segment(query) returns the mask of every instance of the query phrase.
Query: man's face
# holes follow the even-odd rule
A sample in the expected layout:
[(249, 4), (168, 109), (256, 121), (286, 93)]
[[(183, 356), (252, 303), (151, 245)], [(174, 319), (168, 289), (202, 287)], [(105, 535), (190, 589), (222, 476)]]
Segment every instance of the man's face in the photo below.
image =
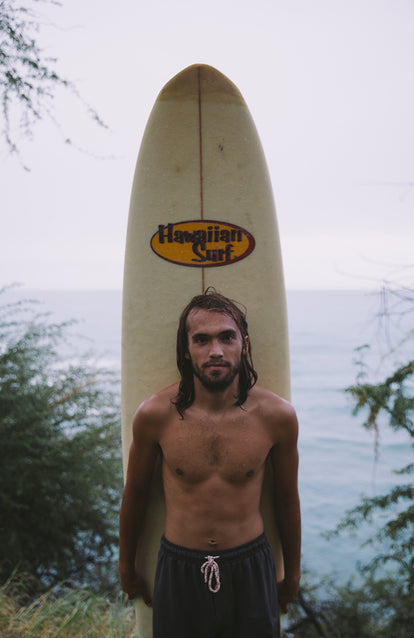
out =
[(237, 325), (231, 317), (222, 313), (200, 309), (193, 309), (187, 319), (188, 351), (186, 357), (191, 360), (194, 375), (198, 378), (204, 387), (213, 392), (223, 391), (232, 384), (240, 370), (242, 354), (247, 353), (248, 337), (243, 338)]

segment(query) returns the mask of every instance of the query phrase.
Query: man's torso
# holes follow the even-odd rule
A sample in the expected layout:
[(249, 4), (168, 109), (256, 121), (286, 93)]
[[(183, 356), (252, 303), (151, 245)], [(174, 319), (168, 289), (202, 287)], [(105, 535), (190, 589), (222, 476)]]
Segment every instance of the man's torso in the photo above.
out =
[[(220, 550), (242, 545), (259, 536), (264, 530), (259, 507), (266, 460), (277, 438), (277, 409), (279, 398), (260, 388), (254, 388), (243, 406), (234, 405), (224, 411), (213, 413), (194, 405), (185, 410), (183, 420), (171, 402), (174, 397), (174, 387), (159, 394), (160, 401), (165, 401), (164, 422), (160, 428), (158, 442), (162, 455), (163, 480), (166, 504), (165, 537), (173, 543), (190, 548), (204, 550)], [(274, 408), (276, 413), (268, 418)]]

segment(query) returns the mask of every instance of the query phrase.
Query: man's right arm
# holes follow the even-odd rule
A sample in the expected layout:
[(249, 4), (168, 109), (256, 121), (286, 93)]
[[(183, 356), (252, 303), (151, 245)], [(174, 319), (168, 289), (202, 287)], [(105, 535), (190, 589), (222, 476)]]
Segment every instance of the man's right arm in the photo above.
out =
[(143, 597), (145, 603), (150, 606), (152, 601), (148, 585), (137, 569), (135, 564), (137, 544), (143, 525), (153, 471), (157, 460), (158, 450), (156, 432), (156, 420), (149, 406), (151, 400), (141, 405), (134, 418), (133, 427), (133, 439), (130, 450), (127, 473), (120, 513), (119, 546), (119, 570), (122, 589), (127, 593), (129, 598)]

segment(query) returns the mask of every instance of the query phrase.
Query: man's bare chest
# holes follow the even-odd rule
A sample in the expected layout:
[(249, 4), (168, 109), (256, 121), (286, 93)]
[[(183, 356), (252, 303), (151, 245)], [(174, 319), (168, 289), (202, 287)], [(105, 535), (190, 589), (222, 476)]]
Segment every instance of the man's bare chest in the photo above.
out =
[(170, 425), (166, 430), (160, 442), (164, 461), (170, 473), (188, 482), (195, 483), (207, 480), (210, 476), (218, 475), (224, 480), (237, 483), (252, 478), (261, 472), (272, 445), (271, 439), (262, 426), (255, 420), (240, 419), (234, 420), (210, 421), (206, 419), (194, 420), (184, 419)]

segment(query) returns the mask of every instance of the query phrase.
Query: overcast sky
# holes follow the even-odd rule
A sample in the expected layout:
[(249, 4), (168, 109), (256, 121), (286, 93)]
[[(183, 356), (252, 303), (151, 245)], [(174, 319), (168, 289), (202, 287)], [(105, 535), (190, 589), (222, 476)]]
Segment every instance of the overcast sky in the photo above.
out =
[[(347, 289), (376, 287), (376, 280), (382, 276), (404, 277), (403, 267), (413, 263), (414, 225), (414, 1), (408, 0), (211, 0), (201, 3), (196, 0), (63, 0), (63, 7), (41, 7), (45, 24), (39, 37), (48, 54), (58, 58), (57, 70), (75, 81), (82, 97), (96, 109), (111, 129), (101, 131), (86, 115), (81, 105), (64, 93), (55, 98), (56, 116), (62, 129), (41, 121), (30, 144), (22, 141), (21, 150), (31, 171), (26, 173), (2, 142), (0, 263), (1, 283), (19, 282), (28, 288), (75, 289), (82, 288), (121, 289), (123, 257), (131, 185), (141, 138), (151, 109), (162, 86), (181, 69), (198, 62), (213, 65), (239, 86), (257, 126), (269, 166), (279, 223), (288, 289)], [(62, 142), (68, 137), (86, 153)]]

